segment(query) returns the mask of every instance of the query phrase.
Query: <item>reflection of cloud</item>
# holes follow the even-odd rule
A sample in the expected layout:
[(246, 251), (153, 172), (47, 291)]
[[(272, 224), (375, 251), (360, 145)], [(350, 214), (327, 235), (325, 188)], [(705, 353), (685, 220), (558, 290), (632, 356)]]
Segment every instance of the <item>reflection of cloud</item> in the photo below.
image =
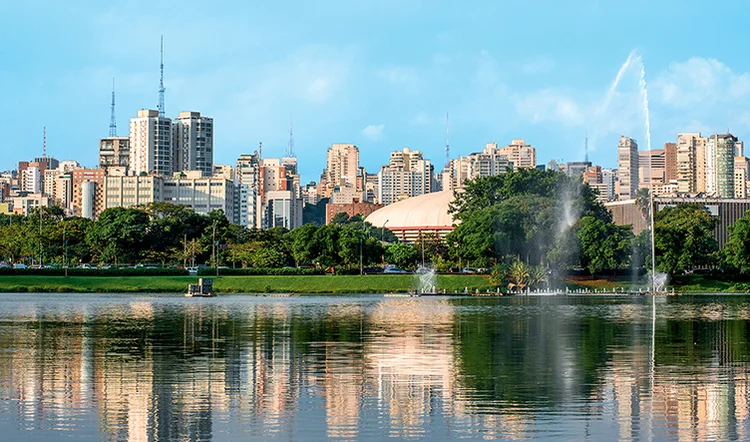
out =
[(366, 127), (362, 130), (362, 134), (369, 139), (375, 141), (379, 140), (383, 137), (384, 123), (379, 125), (370, 125)]

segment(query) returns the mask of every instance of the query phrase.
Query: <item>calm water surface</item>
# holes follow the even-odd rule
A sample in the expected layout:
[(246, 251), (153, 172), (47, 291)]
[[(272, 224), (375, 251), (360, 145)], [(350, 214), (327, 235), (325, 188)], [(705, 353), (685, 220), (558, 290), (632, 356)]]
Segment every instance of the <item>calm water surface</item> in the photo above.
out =
[(0, 294), (0, 440), (127, 440), (132, 441), (201, 440), (227, 441), (240, 440), (476, 440), (532, 438), (558, 440), (750, 440), (750, 298), (742, 296), (644, 297), (541, 297), (489, 299), (446, 298), (322, 297), (270, 298), (228, 296), (211, 299), (185, 299), (177, 296)]

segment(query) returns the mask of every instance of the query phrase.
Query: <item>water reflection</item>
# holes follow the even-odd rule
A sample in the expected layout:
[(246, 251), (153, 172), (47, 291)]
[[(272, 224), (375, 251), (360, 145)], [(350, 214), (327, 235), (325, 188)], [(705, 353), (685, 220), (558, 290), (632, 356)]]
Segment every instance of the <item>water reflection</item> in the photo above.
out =
[(275, 439), (311, 440), (450, 439), (558, 438), (584, 440), (623, 439), (725, 440), (750, 438), (750, 348), (748, 341), (750, 305), (745, 297), (659, 298), (653, 323), (650, 298), (624, 298), (400, 299), (379, 297), (263, 299), (236, 296), (197, 301), (163, 297), (28, 295), (4, 295), (0, 301), (0, 432), (18, 439), (57, 440), (64, 433), (116, 441)]

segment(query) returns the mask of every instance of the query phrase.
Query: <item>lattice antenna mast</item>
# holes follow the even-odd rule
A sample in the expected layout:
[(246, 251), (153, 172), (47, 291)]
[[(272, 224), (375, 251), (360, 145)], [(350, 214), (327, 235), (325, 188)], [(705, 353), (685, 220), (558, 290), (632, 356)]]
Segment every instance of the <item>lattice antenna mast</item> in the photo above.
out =
[(586, 130), (585, 141), (584, 149), (585, 153), (585, 157), (584, 161), (587, 163), (589, 162), (589, 158), (588, 141), (587, 131)]
[(450, 152), (449, 131), (449, 115), (450, 114), (446, 113), (446, 136), (445, 157), (445, 168), (449, 168), (450, 164)]
[(109, 137), (116, 137), (117, 135), (116, 121), (115, 108), (115, 80), (113, 77), (113, 82), (111, 102), (111, 117), (109, 131)]
[(262, 164), (263, 153), (262, 146), (262, 142), (263, 141), (259, 142), (259, 159)]
[(43, 158), (46, 158), (47, 154), (47, 146), (46, 129), (46, 125), (43, 129)]
[(164, 76), (164, 47), (163, 40), (164, 42), (163, 35), (161, 37), (160, 69), (160, 74), (159, 97), (158, 109), (160, 117), (165, 117), (165, 97)]
[(292, 123), (290, 120), (289, 140), (286, 157), (290, 158), (294, 158), (295, 157), (294, 150), (293, 127)]

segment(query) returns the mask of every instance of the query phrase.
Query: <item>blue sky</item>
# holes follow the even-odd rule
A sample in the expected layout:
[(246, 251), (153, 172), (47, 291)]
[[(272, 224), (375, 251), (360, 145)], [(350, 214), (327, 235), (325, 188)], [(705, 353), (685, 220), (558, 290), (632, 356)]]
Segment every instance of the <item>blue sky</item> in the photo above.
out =
[(616, 74), (632, 50), (639, 50), (645, 65), (654, 149), (675, 138), (677, 131), (732, 132), (745, 140), (750, 122), (750, 28), (730, 18), (747, 16), (750, 7), (744, 1), (526, 0), (471, 2), (428, 1), (202, 2), (176, 2), (0, 2), (0, 141), (0, 171), (42, 153), (42, 127), (47, 125), (49, 153), (59, 159), (76, 159), (86, 165), (96, 165), (98, 138), (108, 135), (111, 80), (116, 77), (118, 133), (126, 136), (129, 118), (143, 108), (157, 108), (159, 36), (165, 34), (166, 113), (174, 118), (180, 110), (196, 110), (215, 119), (215, 162), (233, 164), (239, 154), (253, 151), (262, 140), (266, 157), (282, 156), (287, 144), (290, 118), (294, 123), (295, 147), (304, 181), (319, 178), (326, 148), (337, 141), (359, 145), (364, 167), (373, 172), (388, 160), (388, 152), (407, 146), (424, 151), (439, 167), (444, 163), (445, 113), (450, 112), (452, 156), (481, 150), (486, 142), (524, 138), (538, 149), (538, 162), (582, 160), (584, 133), (589, 132), (592, 160), (604, 166), (616, 166), (616, 143), (620, 133), (634, 137), (645, 150), (645, 134), (637, 68), (627, 69), (609, 107), (602, 104)]

